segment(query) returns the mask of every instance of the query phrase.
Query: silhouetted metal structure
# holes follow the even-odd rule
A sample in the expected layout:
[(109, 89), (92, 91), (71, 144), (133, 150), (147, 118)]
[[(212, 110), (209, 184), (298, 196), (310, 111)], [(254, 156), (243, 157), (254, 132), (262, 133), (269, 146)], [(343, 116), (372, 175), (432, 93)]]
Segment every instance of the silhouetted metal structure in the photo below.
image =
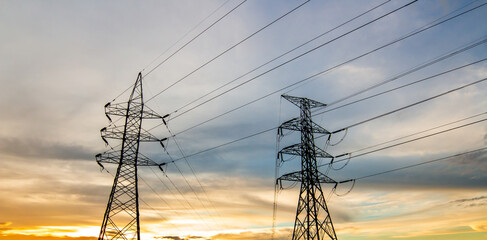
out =
[(109, 163), (118, 164), (118, 168), (114, 177), (114, 181), (103, 220), (98, 240), (115, 239), (123, 239), (125, 240), (140, 239), (139, 202), (137, 166), (158, 166), (158, 164), (143, 155), (139, 152), (139, 142), (161, 142), (161, 140), (150, 134), (142, 129), (142, 119), (164, 119), (158, 114), (144, 106), (142, 87), (142, 75), (139, 73), (128, 102), (115, 104), (109, 103), (105, 105), (105, 112), (107, 117), (111, 122), (113, 117), (125, 117), (125, 123), (122, 127), (111, 124), (107, 127), (101, 129), (101, 138), (108, 144), (107, 139), (113, 139), (121, 141), (120, 149), (115, 149), (96, 155), (96, 160), (103, 169), (102, 163)]
[(326, 106), (325, 104), (305, 98), (282, 95), (282, 97), (294, 104), (300, 108), (300, 117), (292, 119), (283, 123), (278, 129), (278, 134), (282, 134), (283, 129), (301, 132), (301, 141), (300, 143), (285, 147), (279, 151), (278, 157), (283, 162), (283, 154), (301, 156), (301, 171), (285, 174), (278, 178), (278, 182), (285, 181), (301, 182), (301, 185), (292, 240), (321, 240), (326, 238), (333, 239), (337, 239), (330, 215), (328, 210), (320, 183), (330, 183), (337, 184), (337, 182), (320, 172), (317, 167), (316, 158), (334, 158), (330, 154), (316, 146), (314, 142), (314, 134), (330, 134), (330, 132), (313, 122), (311, 116), (311, 109)]

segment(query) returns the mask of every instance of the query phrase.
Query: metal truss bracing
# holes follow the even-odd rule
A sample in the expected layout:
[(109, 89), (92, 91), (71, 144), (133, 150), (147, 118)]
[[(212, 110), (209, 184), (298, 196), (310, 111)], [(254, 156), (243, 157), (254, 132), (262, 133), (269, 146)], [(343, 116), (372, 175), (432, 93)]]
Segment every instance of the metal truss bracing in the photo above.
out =
[[(280, 129), (285, 129), (295, 131), (300, 131), (302, 128), (301, 124), (301, 120), (298, 118), (294, 118), (292, 119), (287, 121), (281, 124)], [(313, 133), (324, 134), (330, 134), (330, 132), (325, 129), (317, 124), (313, 122), (312, 123), (312, 129)]]
[(331, 133), (311, 121), (311, 108), (327, 106), (324, 104), (310, 99), (283, 95), (283, 97), (300, 108), (300, 117), (283, 123), (279, 128), (280, 132), (282, 128), (301, 132), (301, 142), (284, 148), (279, 152), (278, 157), (282, 158), (282, 154), (301, 156), (301, 171), (294, 172), (282, 175), (277, 181), (292, 181), (301, 183), (300, 191), (295, 221), (292, 240), (314, 240), (331, 239), (336, 240), (337, 238), (321, 187), (321, 183), (332, 183), (337, 184), (337, 182), (322, 173), (318, 171), (316, 158), (334, 158), (325, 151), (315, 146), (314, 141), (314, 133), (327, 134)]
[(142, 88), (142, 76), (140, 72), (127, 103), (109, 104), (105, 105), (105, 112), (108, 118), (111, 122), (111, 116), (120, 116), (125, 117), (125, 124), (120, 127), (111, 126), (102, 129), (101, 132), (102, 139), (108, 144), (107, 138), (121, 141), (121, 149), (108, 151), (104, 153), (96, 155), (97, 164), (108, 163), (118, 164), (118, 166), (104, 216), (98, 240), (120, 239), (127, 240), (140, 240), (139, 204), (137, 166), (157, 166), (158, 164), (138, 152), (140, 142), (155, 142), (162, 141), (142, 129), (142, 119), (164, 119), (151, 110), (146, 110), (144, 106)]

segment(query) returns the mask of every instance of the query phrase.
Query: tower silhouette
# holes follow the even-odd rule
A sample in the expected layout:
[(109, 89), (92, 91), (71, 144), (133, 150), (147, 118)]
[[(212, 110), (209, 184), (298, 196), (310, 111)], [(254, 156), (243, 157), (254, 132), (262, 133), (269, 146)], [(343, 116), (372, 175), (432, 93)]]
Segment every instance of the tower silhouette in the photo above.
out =
[(279, 151), (278, 156), (282, 162), (284, 154), (297, 156), (301, 156), (301, 171), (294, 172), (283, 175), (277, 179), (278, 182), (287, 181), (299, 182), (301, 184), (293, 233), (292, 240), (321, 240), (327, 238), (335, 240), (337, 239), (330, 215), (328, 210), (321, 186), (321, 183), (331, 183), (336, 184), (338, 183), (318, 170), (316, 158), (334, 158), (330, 154), (316, 146), (314, 142), (314, 134), (331, 134), (327, 130), (312, 121), (311, 116), (311, 109), (326, 106), (325, 104), (305, 98), (283, 95), (281, 96), (300, 108), (300, 117), (292, 119), (281, 124), (278, 130), (278, 134), (282, 134), (283, 129), (301, 132), (301, 141), (300, 143), (285, 147)]
[(102, 153), (96, 155), (96, 161), (103, 168), (102, 163), (107, 163), (118, 164), (113, 184), (104, 216), (98, 240), (118, 239), (131, 240), (135, 239), (140, 240), (139, 203), (138, 180), (137, 170), (138, 166), (157, 166), (159, 165), (139, 152), (139, 148), (140, 142), (163, 142), (161, 140), (142, 129), (142, 119), (164, 119), (152, 110), (144, 106), (142, 86), (142, 76), (139, 72), (128, 102), (114, 104), (110, 103), (105, 105), (105, 114), (111, 123), (113, 116), (126, 118), (124, 126), (117, 126), (113, 123), (106, 127), (101, 129), (101, 138), (108, 144), (107, 138), (121, 141), (120, 149), (115, 149)]

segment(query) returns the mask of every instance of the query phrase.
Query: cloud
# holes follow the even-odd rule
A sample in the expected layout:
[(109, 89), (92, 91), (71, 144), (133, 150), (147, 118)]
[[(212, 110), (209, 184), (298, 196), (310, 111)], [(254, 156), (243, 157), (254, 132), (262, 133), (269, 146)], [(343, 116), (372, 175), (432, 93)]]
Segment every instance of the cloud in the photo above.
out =
[(12, 222), (0, 222), (0, 234), (4, 231), (10, 230), (12, 229), (6, 226), (8, 226), (12, 224)]
[[(246, 240), (250, 239), (255, 240), (267, 240), (272, 239), (273, 235), (272, 230), (258, 230), (254, 231), (245, 231), (233, 233), (223, 233), (215, 235), (210, 238), (212, 240)], [(289, 235), (292, 234), (292, 228), (276, 228), (275, 230), (274, 237), (273, 239), (278, 240), (282, 240), (289, 239)]]
[(94, 158), (93, 151), (81, 145), (65, 143), (55, 142), (43, 139), (23, 138), (0, 138), (0, 154), (1, 154), (23, 158), (50, 159), (79, 160), (93, 160)]
[(184, 237), (176, 236), (156, 236), (155, 239), (168, 240), (184, 240), (199, 239), (203, 239), (203, 240), (207, 239), (207, 238), (200, 236), (188, 236)]
[(473, 207), (486, 206), (487, 204), (487, 196), (478, 196), (480, 197), (476, 197), (464, 199), (460, 199), (452, 201), (450, 202), (456, 204), (459, 206), (469, 207)]
[[(451, 162), (460, 166), (464, 166), (465, 167), (464, 172), (468, 173), (475, 172), (479, 171), (480, 170), (484, 171), (487, 170), (487, 150), (482, 150), (484, 151), (480, 151), (468, 154), (452, 159)], [(486, 176), (482, 174), (481, 174), (480, 176)]]
[(13, 234), (10, 234), (6, 235), (0, 236), (0, 239), (5, 240), (27, 240), (25, 239), (34, 240), (95, 240), (98, 238), (96, 237), (78, 237), (58, 236), (45, 236), (29, 235)]
[(483, 232), (487, 231), (487, 222), (483, 222), (481, 223), (477, 223), (470, 225), (471, 228), (476, 231)]

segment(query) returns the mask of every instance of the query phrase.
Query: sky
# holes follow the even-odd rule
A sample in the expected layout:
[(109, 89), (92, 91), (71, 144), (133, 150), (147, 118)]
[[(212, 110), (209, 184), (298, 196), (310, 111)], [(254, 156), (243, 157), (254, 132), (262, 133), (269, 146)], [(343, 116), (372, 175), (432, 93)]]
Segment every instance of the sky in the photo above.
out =
[[(246, 1), (215, 24), (211, 25), (243, 1), (236, 0), (168, 1), (19, 1), (3, 0), (0, 4), (0, 223), (0, 240), (97, 240), (116, 166), (105, 164), (105, 171), (95, 161), (95, 154), (108, 150), (98, 131), (109, 124), (102, 107), (108, 102), (119, 103), (128, 101), (131, 86), (140, 71), (143, 75), (145, 105), (162, 115), (171, 114), (167, 128), (156, 120), (144, 120), (143, 127), (159, 138), (169, 137), (167, 152), (157, 144), (141, 143), (141, 152), (159, 164), (181, 159), (166, 166), (164, 174), (156, 167), (139, 167), (139, 184), (142, 239), (204, 240), (267, 239), (291, 239), (300, 185), (285, 183), (278, 194), (275, 228), (273, 218), (277, 150), (300, 141), (299, 133), (288, 132), (278, 141), (276, 129), (229, 144), (225, 143), (279, 126), (283, 122), (299, 115), (299, 108), (279, 96), (283, 94), (308, 98), (327, 104), (326, 113), (313, 115), (313, 121), (330, 131), (349, 127), (347, 131), (333, 134), (328, 146), (324, 138), (316, 138), (316, 145), (335, 156), (351, 152), (351, 160), (320, 167), (321, 171), (337, 181), (357, 179), (337, 186), (323, 184), (323, 190), (338, 238), (344, 240), (389, 239), (485, 239), (487, 235), (487, 151), (474, 151), (487, 147), (487, 83), (483, 81), (361, 124), (355, 124), (483, 79), (487, 77), (487, 43), (480, 42), (487, 38), (487, 5), (396, 42), (392, 42), (420, 29), (483, 4), (487, 1), (420, 0), (365, 26), (361, 26), (410, 2), (401, 0), (343, 1), (310, 1), (267, 27), (261, 29), (305, 1)], [(382, 3), (378, 8), (261, 67), (258, 67)], [(287, 158), (278, 169), (279, 175), (299, 170), (299, 158)], [(379, 175), (374, 174), (437, 159), (442, 160)], [(398, 87), (402, 88), (356, 103), (352, 102)], [(401, 86), (451, 70), (455, 70), (405, 87)], [(318, 164), (327, 164), (330, 159), (319, 159)], [(380, 148), (411, 140), (393, 147)], [(474, 153), (447, 157), (470, 151)]]

